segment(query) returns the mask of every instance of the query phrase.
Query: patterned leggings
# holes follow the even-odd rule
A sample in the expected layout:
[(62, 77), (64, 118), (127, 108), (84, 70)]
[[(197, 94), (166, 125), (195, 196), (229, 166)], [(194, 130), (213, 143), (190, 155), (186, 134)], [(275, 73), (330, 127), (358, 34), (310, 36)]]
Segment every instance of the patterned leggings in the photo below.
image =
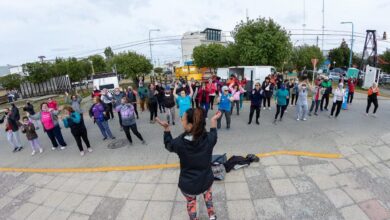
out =
[[(187, 211), (190, 218), (190, 220), (198, 220), (197, 215), (196, 203), (197, 203), (196, 199), (196, 195), (189, 195), (182, 192), (185, 197), (187, 201)], [(212, 199), (212, 192), (210, 187), (206, 192), (203, 193), (204, 200), (206, 205), (208, 214), (210, 218), (215, 217), (215, 213), (213, 204)]]

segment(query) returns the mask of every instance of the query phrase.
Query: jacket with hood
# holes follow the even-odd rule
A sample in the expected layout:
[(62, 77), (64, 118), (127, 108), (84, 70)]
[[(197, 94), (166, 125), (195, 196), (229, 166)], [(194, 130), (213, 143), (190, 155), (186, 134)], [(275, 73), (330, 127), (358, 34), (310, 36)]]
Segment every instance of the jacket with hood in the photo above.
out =
[(63, 119), (64, 127), (66, 128), (70, 128), (72, 134), (75, 135), (80, 135), (85, 132), (87, 132), (83, 119), (81, 116), (81, 114), (75, 111), (76, 112), (73, 112), (67, 117)]
[(123, 92), (119, 92), (117, 95), (115, 92), (112, 94), (114, 101), (115, 99), (114, 107), (119, 106), (121, 103), (121, 99), (126, 96), (125, 95)]
[(217, 141), (217, 132), (216, 128), (211, 128), (209, 132), (205, 132), (196, 140), (190, 140), (193, 138), (188, 133), (184, 133), (173, 140), (172, 136), (170, 132), (164, 132), (164, 141), (165, 147), (169, 152), (174, 152), (179, 156), (180, 162), (180, 173), (178, 186), (184, 193), (192, 195), (198, 195), (208, 190), (212, 186), (214, 179), (213, 173), (211, 167), (211, 160), (213, 149)]
[(122, 120), (122, 126), (130, 126), (136, 124), (135, 114), (134, 107), (132, 104), (128, 103), (129, 104), (124, 104), (118, 105), (115, 109), (115, 111), (120, 113)]
[(24, 108), (23, 106), (23, 111), (27, 112), (31, 115), (34, 115), (35, 114), (34, 107), (31, 103), (27, 103), (27, 104)]
[(37, 138), (38, 138), (34, 124), (31, 122), (27, 123), (29, 124), (23, 124), (21, 127), (21, 131), (26, 134), (27, 140), (33, 140)]
[(65, 96), (65, 103), (70, 104), (74, 111), (81, 113), (83, 113), (83, 110), (81, 108), (81, 104), (82, 98), (78, 95), (76, 95), (76, 100), (74, 100), (71, 98), (68, 97), (70, 96)]

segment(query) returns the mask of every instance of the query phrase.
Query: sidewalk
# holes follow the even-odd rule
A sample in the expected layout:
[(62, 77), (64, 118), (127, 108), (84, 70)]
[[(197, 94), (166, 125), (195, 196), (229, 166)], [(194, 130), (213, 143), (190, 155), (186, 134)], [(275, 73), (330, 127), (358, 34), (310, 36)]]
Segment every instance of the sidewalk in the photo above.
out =
[[(215, 182), (213, 186), (214, 202), (218, 218), (223, 220), (254, 219), (345, 219), (349, 220), (370, 219), (390, 219), (390, 133), (378, 139), (371, 139), (366, 142), (338, 148), (345, 158), (339, 159), (323, 159), (289, 156), (262, 157), (260, 163), (253, 163), (250, 167), (227, 173), (225, 181)], [(186, 212), (186, 202), (177, 187), (179, 169), (166, 169), (162, 170), (96, 173), (47, 173), (43, 174), (33, 173), (0, 173), (0, 219), (109, 219), (144, 219), (149, 220), (162, 219), (188, 219)], [(201, 198), (199, 206), (200, 219), (207, 219), (207, 213)]]

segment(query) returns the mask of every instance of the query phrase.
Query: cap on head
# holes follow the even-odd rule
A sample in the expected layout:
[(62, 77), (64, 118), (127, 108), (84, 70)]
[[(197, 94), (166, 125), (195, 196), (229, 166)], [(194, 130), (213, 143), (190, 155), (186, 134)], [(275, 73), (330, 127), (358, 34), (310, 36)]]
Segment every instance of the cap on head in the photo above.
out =
[(228, 91), (228, 87), (227, 86), (223, 86), (222, 89), (222, 91)]

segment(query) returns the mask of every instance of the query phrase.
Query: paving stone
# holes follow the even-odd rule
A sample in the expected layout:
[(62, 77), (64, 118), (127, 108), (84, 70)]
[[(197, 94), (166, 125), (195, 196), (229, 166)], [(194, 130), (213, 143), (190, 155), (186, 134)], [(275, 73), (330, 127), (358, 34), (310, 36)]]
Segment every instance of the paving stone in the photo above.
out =
[(116, 219), (116, 218), (120, 211), (123, 207), (126, 201), (125, 199), (120, 199), (107, 197), (103, 199), (90, 217), (92, 219)]
[(162, 183), (176, 183), (177, 185), (180, 171), (179, 169), (165, 169), (167, 170), (163, 170), (161, 175), (160, 178), (159, 182)]
[(226, 197), (228, 201), (233, 200), (250, 199), (250, 195), (248, 186), (246, 182), (235, 182), (231, 183), (225, 183), (226, 195)]
[(353, 163), (356, 168), (361, 168), (366, 166), (370, 166), (371, 165), (368, 160), (366, 160), (363, 156), (359, 154), (355, 154), (355, 155), (350, 156), (348, 159)]
[(274, 191), (277, 196), (284, 196), (296, 194), (298, 193), (294, 186), (290, 180), (291, 179), (276, 179), (274, 180), (270, 180), (271, 185)]
[(82, 180), (79, 185), (75, 188), (73, 192), (75, 193), (84, 194), (88, 194), (94, 187), (98, 182), (98, 180)]
[(90, 218), (90, 216), (82, 214), (76, 213), (74, 213), (70, 215), (68, 219), (69, 220), (89, 220)]
[(301, 168), (298, 166), (284, 166), (282, 167), (286, 174), (290, 177), (294, 177), (301, 176), (305, 175)]
[(369, 220), (369, 219), (365, 213), (356, 205), (351, 206), (347, 207), (341, 209), (340, 211), (343, 217), (347, 220), (351, 219), (352, 220)]
[(174, 201), (175, 199), (176, 193), (178, 189), (177, 184), (158, 184), (155, 190), (151, 199), (151, 200), (166, 201)]
[(135, 184), (134, 183), (130, 183), (120, 182), (116, 184), (116, 185), (108, 195), (110, 197), (119, 198), (123, 198), (127, 199), (129, 196)]
[(57, 209), (68, 211), (72, 211), (76, 209), (85, 197), (85, 195), (78, 194), (74, 193), (70, 193), (70, 195), (59, 205)]
[(238, 219), (252, 220), (256, 220), (257, 218), (256, 213), (251, 200), (238, 200), (236, 201), (227, 201), (227, 203), (229, 219), (233, 220)]
[(390, 168), (388, 167), (383, 163), (378, 163), (374, 165), (377, 170), (379, 170), (379, 171), (382, 177), (383, 176), (389, 178), (390, 178)]
[[(225, 184), (223, 182), (219, 183), (214, 182), (214, 184), (212, 186), (212, 190), (213, 200), (218, 201), (226, 201), (226, 195)], [(178, 188), (177, 192), (181, 194), (181, 192)], [(184, 199), (183, 201), (185, 201)]]
[(81, 179), (71, 178), (70, 178), (58, 189), (65, 192), (72, 192), (77, 188), (75, 187), (79, 186), (82, 181)]
[(14, 219), (18, 220), (20, 219), (24, 219), (30, 215), (38, 206), (38, 205), (31, 203), (25, 203), (11, 215), (11, 218)]
[(43, 206), (39, 206), (35, 211), (31, 213), (31, 215), (26, 219), (29, 220), (46, 219), (49, 217), (54, 210), (53, 208)]
[(350, 147), (344, 146), (343, 146), (339, 147), (339, 148), (341, 155), (345, 156), (345, 157), (358, 153), (355, 150)]
[(332, 203), (333, 203), (336, 208), (340, 208), (346, 206), (354, 204), (353, 200), (342, 190), (338, 188), (334, 189), (332, 189), (325, 191), (324, 192)]
[(147, 184), (139, 183), (135, 185), (129, 197), (130, 199), (135, 200), (146, 200), (146, 201), (150, 200), (157, 185), (155, 184)]
[(390, 214), (389, 210), (387, 210), (376, 200), (368, 200), (370, 201), (363, 202), (359, 204), (359, 206), (371, 220), (379, 220), (390, 219)]
[[(173, 209), (172, 214), (171, 220), (179, 220), (188, 219), (188, 214), (186, 208), (186, 202), (175, 202), (174, 205)], [(199, 214), (198, 217), (200, 217)]]
[(100, 204), (103, 199), (103, 197), (93, 196), (87, 196), (76, 209), (75, 211), (84, 214), (91, 215), (99, 204)]
[(307, 157), (298, 157), (299, 165), (301, 166), (305, 166), (319, 164), (326, 164), (329, 162), (325, 160), (311, 158)]
[(125, 173), (120, 171), (113, 171), (111, 172), (107, 172), (102, 178), (103, 180), (112, 181), (118, 181), (123, 177)]
[(371, 149), (380, 159), (385, 161), (386, 160), (390, 160), (390, 147), (389, 147), (385, 145), (383, 146), (382, 146)]
[(265, 157), (260, 159), (261, 164), (265, 166), (278, 165), (278, 162), (275, 157), (271, 156), (272, 157)]
[(39, 173), (35, 173), (31, 175), (25, 180), (24, 184), (25, 183), (27, 185), (33, 185), (40, 181), (40, 178), (41, 180), (44, 176), (44, 175)]
[(29, 201), (34, 203), (39, 204), (43, 203), (49, 196), (49, 195), (53, 193), (55, 191), (48, 189), (43, 189), (45, 188), (41, 189), (35, 192), (31, 198), (30, 197)]
[(339, 173), (339, 172), (336, 167), (332, 164), (330, 163), (326, 163), (328, 164), (321, 164), (313, 165), (303, 166), (303, 170), (306, 174), (310, 175), (311, 174), (318, 174), (333, 175)]
[(0, 210), (7, 205), (13, 200), (13, 198), (6, 196), (4, 196), (0, 198)]
[(277, 156), (276, 157), (276, 158), (278, 162), (279, 165), (299, 165), (299, 164), (297, 156), (283, 155), (279, 155)]
[(365, 201), (371, 199), (375, 198), (374, 197), (371, 192), (366, 189), (362, 188), (348, 187), (343, 187), (344, 191), (357, 203)]
[(333, 188), (338, 186), (337, 185), (335, 181), (327, 175), (320, 175), (313, 174), (308, 176), (316, 183), (316, 185), (322, 190)]
[(71, 214), (72, 213), (68, 211), (56, 210), (49, 216), (48, 220), (49, 219), (60, 220), (67, 220), (68, 218)]
[(326, 216), (336, 215), (334, 207), (324, 195), (318, 192), (313, 192), (309, 193), (294, 195), (281, 198), (284, 202), (282, 206), (285, 213), (289, 218), (288, 219), (300, 220), (303, 219), (320, 219)]
[(260, 219), (269, 220), (275, 220), (284, 219), (285, 215), (283, 210), (280, 204), (276, 198), (268, 198), (266, 199), (254, 200), (254, 206), (257, 213), (258, 218)]
[(30, 186), (23, 184), (18, 184), (18, 185), (6, 194), (6, 196), (12, 197), (16, 197), (28, 188)]
[(266, 167), (265, 170), (266, 174), (269, 179), (286, 178), (286, 175), (282, 168), (279, 166), (268, 166), (270, 167)]
[(65, 198), (69, 196), (69, 193), (66, 192), (56, 191), (49, 195), (49, 196), (45, 201), (43, 205), (50, 207), (55, 208), (65, 200)]
[[(228, 214), (228, 209), (227, 202), (225, 201), (222, 202), (217, 200), (214, 200), (213, 202), (215, 210), (216, 215), (218, 218), (219, 219), (229, 219)], [(184, 207), (186, 207), (185, 205)]]
[(371, 163), (374, 164), (380, 162), (380, 159), (370, 150), (366, 150), (368, 151), (363, 151), (361, 154), (363, 157)]
[(258, 168), (249, 167), (244, 169), (243, 168), (244, 174), (247, 179), (251, 177), (259, 176), (264, 179), (266, 179), (266, 175), (264, 169)]
[(357, 183), (352, 175), (348, 173), (343, 173), (333, 176), (329, 177), (340, 187), (347, 187), (345, 186), (356, 187), (360, 185)]
[(243, 169), (238, 169), (240, 170), (233, 170), (226, 174), (224, 182), (244, 182), (246, 181)]
[(112, 187), (113, 187), (114, 183), (113, 181), (101, 180), (90, 190), (89, 194), (94, 195), (101, 196), (105, 196)]
[(147, 208), (148, 202), (146, 201), (141, 201), (127, 200), (125, 204), (119, 213), (116, 219), (117, 220), (126, 220), (130, 219), (135, 220), (142, 220), (142, 218), (145, 212), (146, 206)]
[(252, 200), (258, 199), (262, 199), (266, 198), (275, 197), (275, 194), (273, 189), (268, 179), (266, 179), (258, 177), (252, 177), (247, 179), (247, 183), (249, 188), (249, 190)]
[(169, 220), (170, 218), (173, 207), (173, 202), (161, 201), (150, 201), (146, 209), (145, 214), (143, 220), (157, 220), (155, 219), (164, 220)]
[(139, 179), (141, 177), (142, 173), (141, 171), (131, 171), (124, 173), (124, 174), (120, 180), (120, 182), (127, 182), (136, 183)]
[(143, 172), (138, 181), (138, 183), (158, 183), (159, 180), (162, 172), (161, 170), (146, 170), (148, 171), (143, 171)]
[(55, 190), (60, 188), (68, 179), (67, 177), (57, 176), (54, 179), (46, 185), (45, 188), (52, 189), (54, 189)]
[(346, 159), (337, 159), (332, 162), (337, 168), (343, 172), (344, 171), (354, 168), (354, 167), (353, 163)]
[(299, 176), (301, 177), (291, 178), (292, 183), (293, 183), (294, 187), (295, 186), (299, 193), (306, 193), (316, 191), (316, 187), (315, 185), (308, 177), (304, 176)]

